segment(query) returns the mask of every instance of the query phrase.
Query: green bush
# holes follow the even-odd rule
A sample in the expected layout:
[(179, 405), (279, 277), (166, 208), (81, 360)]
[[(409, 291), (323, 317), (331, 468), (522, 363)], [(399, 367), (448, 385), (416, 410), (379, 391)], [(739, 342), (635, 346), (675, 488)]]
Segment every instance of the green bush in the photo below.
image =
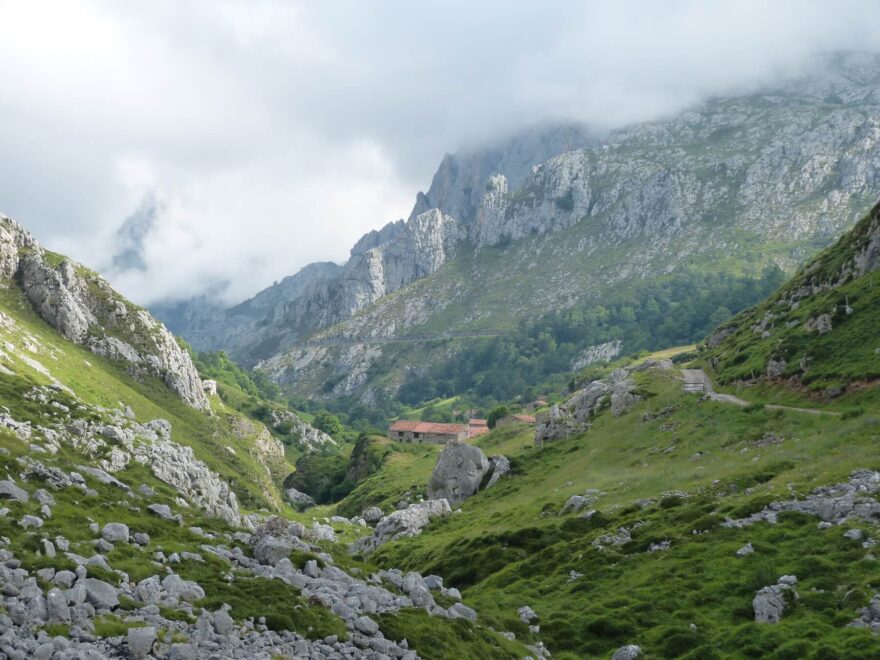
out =
[(487, 419), (487, 424), (490, 429), (494, 429), (498, 420), (503, 418), (508, 415), (508, 408), (504, 405), (493, 408), (489, 413)]
[(343, 430), (343, 426), (338, 418), (326, 410), (322, 410), (315, 415), (312, 422), (312, 426), (331, 436), (336, 436)]

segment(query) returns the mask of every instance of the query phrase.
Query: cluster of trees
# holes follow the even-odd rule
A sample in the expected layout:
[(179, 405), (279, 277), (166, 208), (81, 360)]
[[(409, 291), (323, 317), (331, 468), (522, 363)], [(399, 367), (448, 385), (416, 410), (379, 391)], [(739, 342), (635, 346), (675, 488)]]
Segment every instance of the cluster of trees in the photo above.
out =
[(331, 436), (336, 436), (343, 431), (343, 426), (338, 417), (326, 410), (320, 410), (314, 417), (312, 421), (312, 426), (325, 433)]
[(225, 351), (207, 352), (197, 353), (189, 349), (195, 366), (202, 376), (220, 381), (237, 387), (250, 396), (272, 401), (280, 399), (282, 394), (281, 389), (264, 374), (258, 371), (246, 371), (231, 360)]
[(699, 341), (737, 312), (762, 300), (784, 282), (786, 276), (778, 267), (770, 266), (757, 278), (689, 269), (658, 279), (637, 283), (617, 292), (611, 303), (582, 305), (550, 313), (535, 321), (520, 324), (516, 331), (503, 337), (477, 341), (467, 346), (452, 360), (434, 367), (428, 373), (410, 378), (400, 390), (399, 399), (405, 404), (414, 406), (433, 399), (465, 394), (484, 406), (517, 398), (532, 399), (544, 388), (558, 388), (581, 352), (588, 346), (621, 339), (626, 354)]

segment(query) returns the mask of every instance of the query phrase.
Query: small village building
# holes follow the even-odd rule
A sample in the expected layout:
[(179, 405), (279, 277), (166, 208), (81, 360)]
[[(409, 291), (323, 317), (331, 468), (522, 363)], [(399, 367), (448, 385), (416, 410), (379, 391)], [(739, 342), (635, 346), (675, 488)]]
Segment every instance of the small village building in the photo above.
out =
[(536, 422), (536, 417), (532, 415), (520, 414), (512, 414), (514, 415), (509, 415), (496, 421), (496, 427), (504, 427), (516, 424), (524, 424), (534, 426)]
[(469, 428), (468, 435), (470, 438), (474, 438), (489, 432), (488, 421), (485, 419), (473, 418), (469, 420), (468, 426)]
[(388, 430), (388, 436), (390, 440), (401, 442), (424, 443), (433, 443), (444, 444), (452, 440), (462, 442), (469, 437), (469, 426), (464, 424), (455, 424), (404, 420), (400, 420), (391, 424)]

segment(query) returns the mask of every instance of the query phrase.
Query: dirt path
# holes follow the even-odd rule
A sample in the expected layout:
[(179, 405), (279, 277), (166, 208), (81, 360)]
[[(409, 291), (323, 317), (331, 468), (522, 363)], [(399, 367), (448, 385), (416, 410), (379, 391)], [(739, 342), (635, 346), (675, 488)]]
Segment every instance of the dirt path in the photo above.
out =
[[(734, 395), (716, 392), (707, 374), (701, 369), (681, 369), (685, 386), (703, 386), (703, 394), (713, 400), (732, 404), (744, 407), (752, 403)], [(841, 415), (839, 412), (823, 410), (812, 408), (805, 408), (773, 404), (766, 404), (764, 408), (774, 410), (783, 410), (816, 415)]]

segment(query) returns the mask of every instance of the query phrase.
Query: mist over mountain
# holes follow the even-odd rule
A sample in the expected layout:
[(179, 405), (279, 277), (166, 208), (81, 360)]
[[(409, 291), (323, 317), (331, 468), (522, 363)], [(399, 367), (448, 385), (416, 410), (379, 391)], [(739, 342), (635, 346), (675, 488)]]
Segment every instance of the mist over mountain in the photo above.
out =
[[(260, 0), (254, 5), (157, 2), (133, 8), (109, 3), (67, 3), (53, 8), (51, 26), (38, 2), (3, 7), (0, 71), (4, 92), (4, 162), (0, 167), (0, 195), (5, 213), (25, 219), (46, 244), (95, 267), (131, 298), (145, 305), (221, 292), (220, 303), (231, 306), (315, 260), (342, 263), (359, 236), (410, 213), (415, 192), (426, 188), (442, 156), (499, 143), (537, 124), (586, 124), (600, 137), (613, 127), (665, 118), (712, 97), (744, 94), (813, 69), (816, 53), (863, 48), (880, 41), (878, 8), (870, 0), (761, 2), (724, 0), (709, 7), (691, 0), (655, 4), (629, 0), (604, 6), (564, 1), (548, 7), (494, 2), (418, 6), (401, 0), (375, 6), (349, 1), (333, 6)], [(141, 258), (147, 271), (115, 269), (112, 257), (127, 249), (117, 238), (121, 224), (152, 198), (160, 210)], [(426, 27), (445, 38), (426, 42), (421, 35)]]
[[(445, 156), (426, 192), (418, 194), (409, 218), (363, 236), (342, 268), (317, 263), (232, 309), (206, 303), (153, 309), (199, 350), (225, 350), (246, 365), (258, 364), (278, 382), (307, 398), (355, 397), (369, 403), (395, 398), (403, 385), (427, 379), (448, 383), (442, 364), (481, 361), (469, 352), (497, 337), (514, 337), (517, 323), (542, 324), (550, 315), (628, 301), (645, 280), (690, 272), (689, 278), (722, 273), (759, 279), (767, 266), (789, 270), (852, 224), (880, 193), (877, 114), (880, 107), (880, 61), (875, 54), (850, 52), (821, 58), (811, 73), (756, 94), (714, 99), (665, 120), (614, 130), (601, 139), (577, 125), (542, 126), (523, 133), (491, 149)], [(566, 372), (582, 350), (607, 342), (623, 342), (623, 351), (651, 348), (669, 341), (690, 342), (706, 333), (727, 307), (714, 305), (657, 338), (632, 333), (628, 324), (613, 323), (579, 335), (556, 370)], [(420, 388), (424, 398), (460, 394), (487, 378), (475, 373), (454, 385)], [(757, 291), (737, 304), (746, 307), (767, 294)], [(650, 322), (656, 330), (673, 312), (671, 308)], [(700, 308), (694, 301), (678, 300), (692, 310)]]

